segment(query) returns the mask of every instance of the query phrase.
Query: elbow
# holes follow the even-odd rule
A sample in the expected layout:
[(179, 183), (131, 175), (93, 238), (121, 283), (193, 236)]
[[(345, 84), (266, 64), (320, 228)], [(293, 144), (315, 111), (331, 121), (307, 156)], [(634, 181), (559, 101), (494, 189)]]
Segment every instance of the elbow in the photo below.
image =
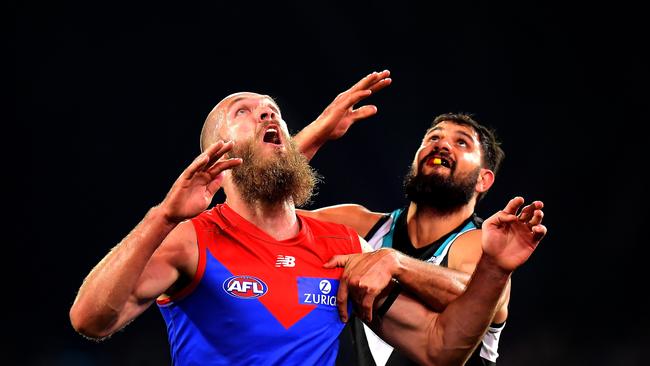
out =
[(84, 310), (82, 307), (75, 303), (70, 310), (69, 315), (71, 324), (75, 331), (86, 338), (96, 341), (101, 341), (109, 337), (112, 333), (111, 328), (103, 325), (108, 323), (101, 320), (101, 316), (93, 315), (89, 312)]

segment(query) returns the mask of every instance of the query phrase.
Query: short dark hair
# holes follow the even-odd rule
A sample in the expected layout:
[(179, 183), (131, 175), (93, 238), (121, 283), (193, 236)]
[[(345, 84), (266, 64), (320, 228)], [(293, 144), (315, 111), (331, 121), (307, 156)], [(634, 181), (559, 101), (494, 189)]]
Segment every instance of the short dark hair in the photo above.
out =
[[(482, 163), (483, 167), (492, 170), (496, 176), (500, 168), (502, 162), (505, 157), (505, 153), (501, 147), (501, 143), (498, 139), (495, 130), (481, 124), (475, 120), (471, 114), (461, 113), (446, 113), (435, 117), (431, 125), (430, 129), (442, 122), (449, 121), (461, 125), (468, 126), (475, 130), (478, 134), (482, 152)], [(478, 195), (479, 201), (485, 193)]]

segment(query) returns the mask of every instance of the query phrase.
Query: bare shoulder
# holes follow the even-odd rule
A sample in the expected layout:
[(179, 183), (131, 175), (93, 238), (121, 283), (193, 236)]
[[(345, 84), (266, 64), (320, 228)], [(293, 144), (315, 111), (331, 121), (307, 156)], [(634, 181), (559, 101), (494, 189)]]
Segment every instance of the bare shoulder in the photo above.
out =
[(448, 267), (468, 273), (472, 273), (482, 254), (482, 232), (480, 228), (462, 233), (456, 239), (449, 250)]
[(374, 212), (369, 210), (365, 207), (357, 204), (342, 204), (340, 205), (330, 206), (310, 211), (304, 210), (297, 210), (302, 215), (325, 221), (342, 224), (350, 227), (357, 232), (360, 236), (364, 237), (381, 217), (385, 215), (384, 213)]
[(192, 277), (197, 267), (199, 252), (198, 254), (197, 237), (194, 226), (189, 219), (182, 222), (174, 228), (166, 238), (156, 252), (155, 256), (159, 257), (172, 266), (177, 269), (183, 274)]
[(152, 255), (138, 281), (134, 293), (139, 302), (152, 301), (160, 296), (167, 297), (174, 294), (192, 279), (197, 270), (199, 255), (194, 228), (190, 221), (184, 221), (178, 225), (171, 231)]

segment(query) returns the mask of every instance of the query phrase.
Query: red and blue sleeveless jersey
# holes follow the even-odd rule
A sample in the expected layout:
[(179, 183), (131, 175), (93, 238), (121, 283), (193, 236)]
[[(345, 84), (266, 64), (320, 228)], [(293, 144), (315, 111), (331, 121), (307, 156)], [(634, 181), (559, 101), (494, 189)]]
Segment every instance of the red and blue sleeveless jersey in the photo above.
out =
[(362, 252), (357, 233), (343, 225), (328, 223), (299, 215), (300, 231), (296, 237), (281, 241), (276, 240), (240, 216), (226, 204), (220, 204), (191, 220), (198, 236), (199, 262), (195, 276), (189, 285), (172, 297), (157, 302), (167, 326), (173, 365), (334, 365), (338, 349), (338, 337), (344, 325), (340, 320), (336, 305), (336, 295), (343, 268), (325, 269), (322, 265), (335, 255)]

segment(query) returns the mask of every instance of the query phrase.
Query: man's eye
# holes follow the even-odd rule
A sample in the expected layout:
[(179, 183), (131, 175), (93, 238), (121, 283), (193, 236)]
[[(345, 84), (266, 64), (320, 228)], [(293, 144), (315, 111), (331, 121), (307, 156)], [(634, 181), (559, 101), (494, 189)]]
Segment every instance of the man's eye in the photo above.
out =
[(457, 142), (459, 145), (464, 147), (468, 146), (467, 142), (464, 140), (458, 140), (458, 142)]
[(439, 139), (438, 136), (433, 135), (433, 136), (430, 137), (430, 141), (437, 141)]
[(247, 109), (245, 108), (241, 108), (239, 109), (235, 112), (237, 116), (245, 114), (247, 111)]

